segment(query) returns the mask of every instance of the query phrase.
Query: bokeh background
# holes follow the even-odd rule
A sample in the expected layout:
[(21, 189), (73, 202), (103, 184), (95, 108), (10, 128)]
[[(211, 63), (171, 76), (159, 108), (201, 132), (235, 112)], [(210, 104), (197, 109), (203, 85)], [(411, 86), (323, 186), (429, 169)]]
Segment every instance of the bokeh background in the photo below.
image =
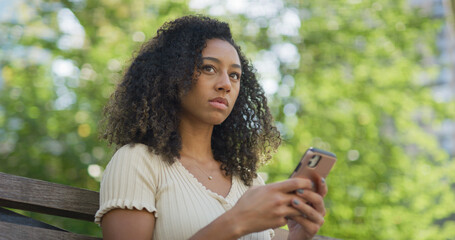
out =
[[(315, 1), (281, 0), (190, 1), (138, 0), (75, 0), (57, 1), (35, 0), (0, 0), (0, 171), (98, 191), (103, 170), (114, 151), (98, 138), (98, 125), (103, 107), (133, 56), (143, 42), (153, 37), (158, 27), (167, 21), (183, 15), (199, 13), (217, 17), (230, 23), (236, 40), (256, 67), (278, 127), (284, 140), (273, 160), (260, 170), (269, 183), (286, 179), (306, 149), (312, 145), (337, 153), (338, 161), (328, 179), (329, 193), (326, 198), (327, 219), (319, 234), (346, 239), (455, 239), (455, 0), (323, 0)], [(23, 212), (28, 215), (73, 231), (101, 236), (100, 229), (95, 224)]]

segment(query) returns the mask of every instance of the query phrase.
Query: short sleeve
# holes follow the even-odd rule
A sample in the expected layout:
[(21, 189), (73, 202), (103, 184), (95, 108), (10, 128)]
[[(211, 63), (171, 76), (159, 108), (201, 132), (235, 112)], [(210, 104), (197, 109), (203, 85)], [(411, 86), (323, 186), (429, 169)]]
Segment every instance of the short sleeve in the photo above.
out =
[(100, 207), (95, 216), (95, 223), (100, 224), (102, 219), (103, 215), (113, 209), (129, 209), (146, 210), (151, 213), (155, 212), (155, 217), (157, 217), (155, 202), (156, 191), (159, 177), (160, 167), (161, 160), (155, 155), (149, 152), (147, 146), (142, 144), (132, 144), (121, 147), (116, 152), (107, 166), (103, 174), (100, 187)]

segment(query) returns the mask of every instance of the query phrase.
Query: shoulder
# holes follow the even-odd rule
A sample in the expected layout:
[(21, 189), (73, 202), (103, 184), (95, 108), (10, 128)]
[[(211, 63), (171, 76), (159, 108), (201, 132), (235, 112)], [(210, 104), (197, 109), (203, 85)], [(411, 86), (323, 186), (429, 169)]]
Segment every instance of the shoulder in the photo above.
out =
[(246, 185), (242, 179), (238, 176), (233, 176), (240, 184), (240, 186), (243, 186), (245, 192), (248, 188), (255, 186), (258, 186), (265, 185), (265, 183), (262, 177), (260, 175), (264, 173), (257, 173), (257, 175), (256, 177), (252, 179), (252, 182), (250, 186)]
[(257, 175), (257, 177), (253, 179), (253, 181), (252, 186), (256, 186), (265, 185), (265, 183), (262, 177), (261, 178), (261, 173), (258, 172)]
[(121, 175), (130, 174), (134, 173), (134, 175), (149, 175), (149, 174), (157, 176), (161, 170), (163, 166), (163, 162), (160, 156), (155, 154), (150, 151), (147, 145), (138, 143), (134, 144), (128, 144), (123, 146), (117, 150), (111, 159), (106, 168), (105, 174), (102, 176), (112, 174), (117, 176)]
[(161, 161), (161, 158), (157, 155), (153, 153), (149, 150), (148, 146), (140, 143), (132, 143), (123, 146), (116, 151), (111, 160), (110, 164), (113, 162), (126, 162), (148, 164), (157, 163)]
[(152, 156), (155, 155), (151, 153), (147, 145), (139, 143), (129, 143), (131, 144), (127, 144), (121, 147), (115, 152), (114, 157), (120, 155), (148, 155), (148, 154)]

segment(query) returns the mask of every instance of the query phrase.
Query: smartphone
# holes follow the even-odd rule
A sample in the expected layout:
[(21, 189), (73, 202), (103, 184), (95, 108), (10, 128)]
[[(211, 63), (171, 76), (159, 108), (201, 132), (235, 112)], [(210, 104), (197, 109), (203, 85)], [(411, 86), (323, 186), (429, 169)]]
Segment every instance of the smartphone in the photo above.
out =
[(293, 172), (290, 177), (301, 177), (310, 179), (316, 182), (318, 182), (316, 178), (317, 174), (321, 177), (327, 178), (329, 173), (336, 161), (336, 155), (330, 152), (323, 150), (311, 147), (304, 154), (299, 163)]

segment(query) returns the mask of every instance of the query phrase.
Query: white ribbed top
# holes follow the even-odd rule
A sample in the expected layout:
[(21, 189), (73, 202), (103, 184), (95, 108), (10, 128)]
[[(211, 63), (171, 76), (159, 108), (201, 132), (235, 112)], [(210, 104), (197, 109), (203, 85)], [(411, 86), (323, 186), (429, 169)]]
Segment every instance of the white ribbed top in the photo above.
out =
[[(115, 208), (146, 210), (150, 212), (154, 212), (156, 220), (153, 239), (158, 240), (164, 239), (169, 240), (174, 239), (178, 240), (187, 239), (221, 215), (234, 206), (237, 201), (248, 188), (238, 177), (232, 177), (232, 183), (230, 191), (225, 198), (220, 195), (209, 190), (203, 185), (178, 161), (171, 165), (163, 161), (160, 157), (149, 152), (147, 146), (142, 144), (125, 145), (116, 152), (107, 166), (102, 178), (100, 192), (100, 208), (95, 215), (95, 222), (99, 224), (103, 215)], [(266, 231), (250, 234), (241, 238), (242, 240), (259, 239), (263, 240), (273, 238), (274, 232), (270, 229)], [(253, 181), (253, 185), (264, 185), (263, 180), (259, 177)]]

